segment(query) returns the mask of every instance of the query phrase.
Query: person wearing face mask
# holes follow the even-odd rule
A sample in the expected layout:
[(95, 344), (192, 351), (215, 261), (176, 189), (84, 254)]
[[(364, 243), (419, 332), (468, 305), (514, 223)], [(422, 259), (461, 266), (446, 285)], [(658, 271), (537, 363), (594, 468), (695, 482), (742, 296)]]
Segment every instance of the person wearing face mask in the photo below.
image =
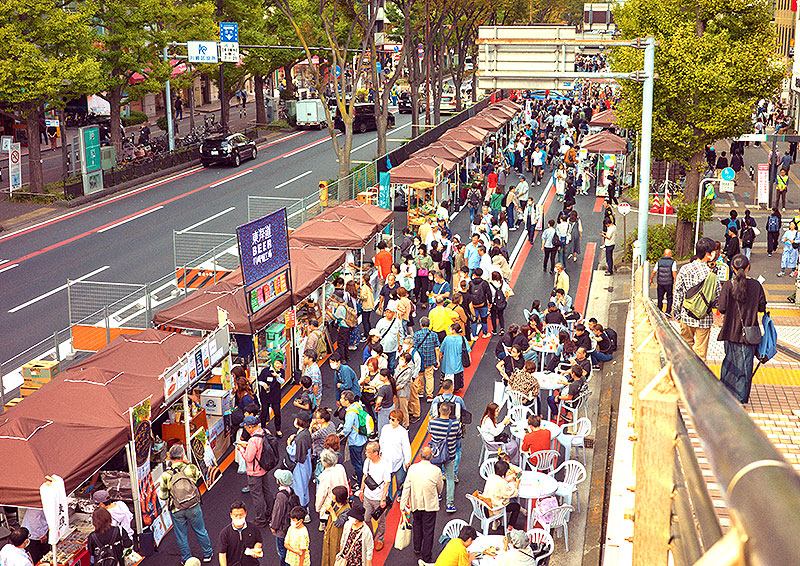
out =
[(220, 532), (219, 539), (219, 566), (258, 566), (260, 557), (264, 555), (262, 547), (263, 539), (261, 532), (255, 525), (248, 523), (246, 519), (247, 513), (245, 504), (241, 501), (236, 501), (231, 504), (231, 523)]
[(13, 530), (9, 537), (9, 542), (0, 549), (0, 563), (4, 566), (33, 566), (32, 560), (26, 549), (30, 541), (28, 528), (20, 527)]

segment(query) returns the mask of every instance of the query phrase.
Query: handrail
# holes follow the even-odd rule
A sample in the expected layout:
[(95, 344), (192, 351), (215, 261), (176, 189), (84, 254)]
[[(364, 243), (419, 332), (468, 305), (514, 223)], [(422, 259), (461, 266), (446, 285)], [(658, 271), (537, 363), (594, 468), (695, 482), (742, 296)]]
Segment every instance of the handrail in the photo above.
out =
[(797, 535), (800, 528), (800, 477), (705, 364), (688, 346), (648, 298), (643, 302), (654, 333), (668, 362), (672, 364), (672, 377), (702, 443), (718, 484), (726, 500), (734, 524), (742, 538), (749, 564), (781, 566), (800, 563), (800, 539)]

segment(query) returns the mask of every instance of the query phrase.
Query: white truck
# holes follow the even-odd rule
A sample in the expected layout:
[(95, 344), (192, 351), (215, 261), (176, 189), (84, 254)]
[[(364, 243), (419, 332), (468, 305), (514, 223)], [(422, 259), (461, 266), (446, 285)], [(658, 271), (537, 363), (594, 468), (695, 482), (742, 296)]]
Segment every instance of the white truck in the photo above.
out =
[(323, 101), (318, 99), (297, 100), (296, 107), (297, 127), (316, 127), (321, 129), (325, 126), (326, 120), (325, 110), (323, 105)]

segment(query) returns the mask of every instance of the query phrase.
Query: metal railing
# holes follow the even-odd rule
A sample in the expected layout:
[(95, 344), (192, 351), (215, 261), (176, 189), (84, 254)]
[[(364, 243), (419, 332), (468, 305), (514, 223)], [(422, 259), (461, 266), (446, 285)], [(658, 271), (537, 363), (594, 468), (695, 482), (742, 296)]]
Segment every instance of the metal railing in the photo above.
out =
[[(644, 289), (647, 267), (634, 269), (632, 285), (632, 341), (631, 352), (633, 400), (635, 500), (632, 547), (633, 565), (666, 566), (670, 550), (675, 564), (723, 565), (728, 564), (779, 565), (800, 564), (800, 476), (700, 358), (696, 355), (652, 302)], [(730, 530), (724, 535), (693, 447), (690, 442), (688, 429), (696, 434), (713, 473), (713, 481), (718, 485), (731, 517)]]

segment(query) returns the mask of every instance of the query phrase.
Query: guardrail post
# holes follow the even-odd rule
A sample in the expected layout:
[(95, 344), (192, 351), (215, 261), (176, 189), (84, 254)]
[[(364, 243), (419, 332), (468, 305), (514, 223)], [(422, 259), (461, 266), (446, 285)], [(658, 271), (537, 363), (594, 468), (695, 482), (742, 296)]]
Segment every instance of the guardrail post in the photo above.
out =
[(149, 282), (145, 284), (145, 314), (146, 318), (145, 325), (146, 328), (151, 328), (152, 320), (152, 308), (150, 290), (150, 286)]
[[(675, 451), (674, 447), (678, 412), (678, 395), (670, 374), (671, 365), (663, 368), (651, 379), (638, 396), (636, 411), (637, 437), (635, 448), (636, 472), (633, 549), (632, 548), (633, 566), (666, 566), (669, 562), (669, 549)], [(647, 379), (645, 375), (640, 374), (638, 379)]]
[(110, 326), (110, 319), (109, 312), (107, 304), (104, 308), (105, 332), (106, 330), (106, 345), (110, 343), (111, 339)]
[(61, 361), (60, 356), (59, 348), (58, 331), (54, 331), (53, 338), (55, 350), (55, 360), (59, 362)]

